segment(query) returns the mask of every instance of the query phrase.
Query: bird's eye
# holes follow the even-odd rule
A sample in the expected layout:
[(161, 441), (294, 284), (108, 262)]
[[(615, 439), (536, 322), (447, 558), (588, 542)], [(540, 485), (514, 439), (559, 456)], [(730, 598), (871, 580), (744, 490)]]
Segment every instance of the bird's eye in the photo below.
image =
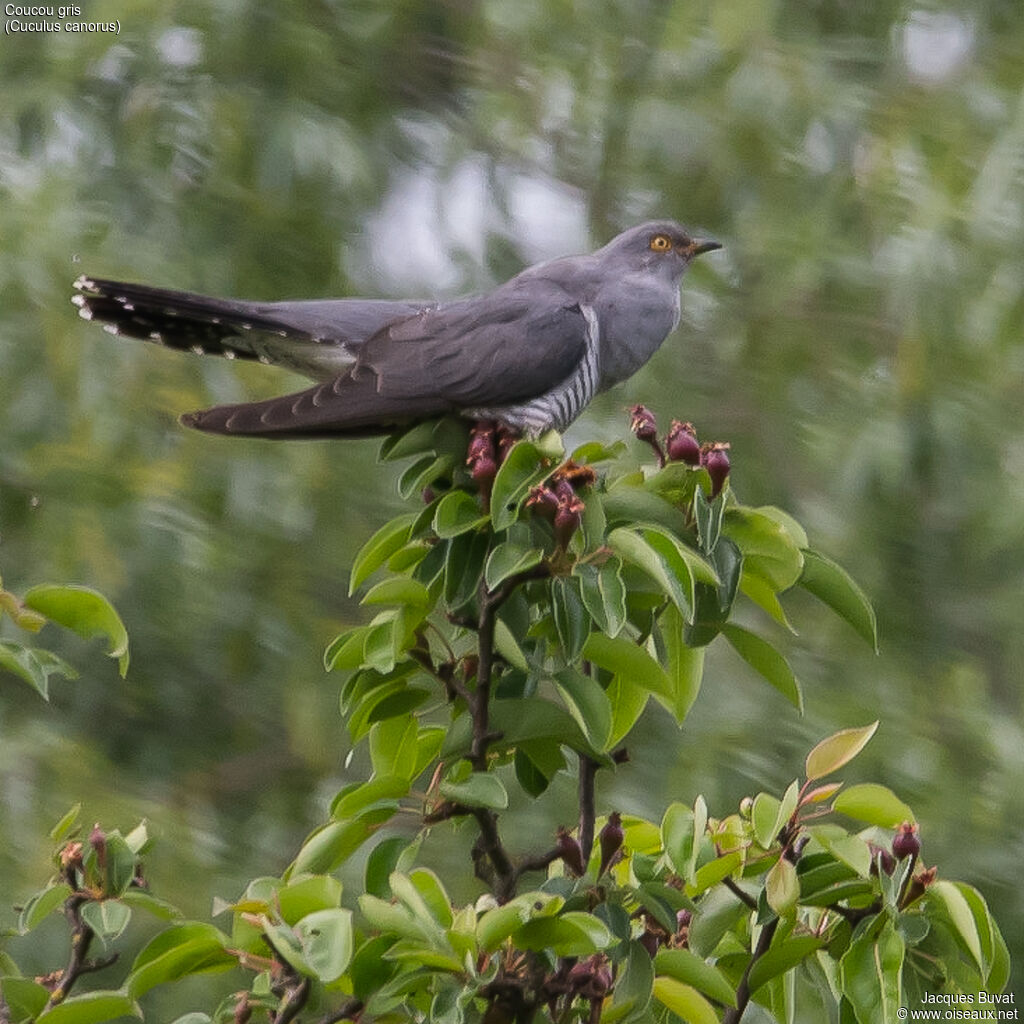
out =
[(659, 234), (652, 237), (649, 244), (649, 248), (656, 252), (669, 252), (672, 248), (672, 241), (667, 235)]

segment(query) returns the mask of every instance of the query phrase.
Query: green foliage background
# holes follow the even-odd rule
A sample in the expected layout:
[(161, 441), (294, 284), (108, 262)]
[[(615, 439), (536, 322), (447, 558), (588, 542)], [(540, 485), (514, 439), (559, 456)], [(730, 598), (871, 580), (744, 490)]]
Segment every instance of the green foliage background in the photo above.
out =
[[(322, 675), (322, 644), (364, 614), (344, 594), (353, 551), (398, 506), (395, 467), (376, 467), (374, 442), (279, 445), (186, 435), (173, 420), (184, 409), (284, 390), (297, 379), (121, 342), (81, 323), (67, 299), (81, 271), (224, 294), (273, 298), (353, 293), (451, 295), (486, 287), (536, 259), (583, 249), (648, 216), (672, 215), (726, 244), (686, 278), (683, 326), (638, 378), (595, 403), (568, 440), (621, 436), (627, 402), (696, 422), (703, 436), (732, 442), (733, 486), (746, 504), (777, 503), (806, 524), (813, 545), (848, 567), (876, 603), (883, 649), (878, 658), (822, 609), (801, 605), (801, 622), (816, 622), (787, 651), (806, 688), (802, 720), (737, 659), (712, 658), (703, 695), (683, 728), (651, 714), (614, 796), (623, 809), (656, 815), (669, 799), (729, 804), (753, 789), (785, 786), (814, 740), (842, 726), (884, 721), (860, 770), (899, 791), (924, 823), (924, 860), (980, 887), (995, 910), (1017, 963), (1024, 962), (1024, 906), (1017, 867), (1024, 847), (1024, 738), (1021, 721), (1024, 408), (1024, 16), (1016, 3), (981, 2), (946, 11), (897, 3), (810, 4), (796, 0), (502, 2), (498, 0), (169, 3), (93, 0), (81, 20), (121, 20), (121, 34), (4, 35), (0, 58), (0, 572), (13, 591), (46, 579), (98, 587), (119, 606), (133, 640), (133, 667), (124, 683), (102, 654), (56, 634), (44, 640), (86, 670), (78, 683), (55, 682), (52, 708), (10, 676), (0, 688), (0, 907), (23, 897), (45, 874), (46, 828), (79, 798), (88, 818), (126, 824), (145, 813), (161, 841), (148, 869), (159, 890), (195, 916), (205, 916), (211, 894), (235, 896), (241, 880), (284, 864), (341, 780), (359, 776), (337, 716), (336, 682)], [(558, 789), (523, 814), (558, 822)]]

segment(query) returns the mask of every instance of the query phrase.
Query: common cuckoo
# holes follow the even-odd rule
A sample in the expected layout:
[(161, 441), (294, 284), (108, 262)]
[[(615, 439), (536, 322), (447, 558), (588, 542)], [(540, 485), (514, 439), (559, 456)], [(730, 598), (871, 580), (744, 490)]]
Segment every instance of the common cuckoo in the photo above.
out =
[(183, 424), (212, 433), (286, 439), (373, 435), (406, 424), (451, 413), (497, 421), (515, 432), (534, 435), (550, 428), (564, 431), (596, 394), (626, 379), (648, 361), (680, 320), (680, 280), (694, 257), (721, 247), (717, 242), (696, 240), (676, 222), (660, 219), (627, 230), (593, 253), (557, 259), (532, 266), (486, 294), (442, 302), (356, 298), (265, 303), (224, 299), (84, 276), (76, 280), (73, 301), (83, 318), (100, 321), (109, 332), (196, 353), (254, 360), (298, 371), (319, 382), (310, 388), (267, 400), (220, 406), (183, 415)]

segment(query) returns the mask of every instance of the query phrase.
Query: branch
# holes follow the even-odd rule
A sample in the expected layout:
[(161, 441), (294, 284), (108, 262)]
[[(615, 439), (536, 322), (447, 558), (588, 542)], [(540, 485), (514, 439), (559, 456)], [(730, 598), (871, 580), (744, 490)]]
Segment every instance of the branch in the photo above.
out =
[(586, 754), (579, 753), (579, 774), (578, 797), (580, 814), (579, 821), (579, 839), (585, 866), (589, 861), (593, 846), (596, 815), (595, 794), (595, 779), (598, 766), (597, 762)]
[(736, 1006), (726, 1010), (722, 1020), (722, 1024), (739, 1024), (751, 996), (749, 981), (751, 972), (755, 964), (769, 949), (779, 924), (779, 920), (777, 916), (762, 928), (757, 945), (750, 960), (745, 969), (736, 993)]
[(363, 1009), (364, 1005), (362, 1001), (352, 996), (342, 1006), (325, 1017), (321, 1020), (320, 1024), (339, 1024), (339, 1022), (347, 1020), (356, 1020)]
[(69, 896), (64, 905), (65, 914), (72, 926), (71, 949), (67, 966), (60, 975), (60, 980), (47, 1001), (46, 1008), (50, 1009), (64, 1000), (79, 977), (91, 970), (99, 969), (99, 966), (91, 965), (86, 959), (89, 947), (95, 934), (92, 928), (82, 919), (80, 911), (83, 904), (90, 898), (78, 890)]
[(731, 877), (727, 876), (723, 881), (724, 886), (737, 897), (742, 902), (752, 910), (758, 910), (758, 903), (752, 896), (739, 887)]

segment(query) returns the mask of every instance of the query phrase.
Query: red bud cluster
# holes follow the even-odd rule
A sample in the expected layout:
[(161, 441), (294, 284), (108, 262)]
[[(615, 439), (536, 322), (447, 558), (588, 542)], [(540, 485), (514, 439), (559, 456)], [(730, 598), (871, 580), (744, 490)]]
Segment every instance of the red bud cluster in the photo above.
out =
[(712, 442), (701, 446), (701, 463), (708, 472), (712, 484), (711, 495), (712, 499), (720, 493), (730, 470), (730, 461), (728, 453), (730, 446), (727, 442)]
[(576, 488), (590, 486), (596, 482), (596, 474), (590, 466), (581, 466), (570, 459), (561, 466), (543, 483), (532, 488), (524, 504), (537, 514), (553, 523), (557, 542), (564, 550), (581, 523), (585, 504), (576, 494)]
[(495, 424), (489, 421), (479, 421), (472, 427), (466, 461), (472, 477), (476, 481), (485, 497), (489, 497), (491, 486), (498, 470), (498, 450)]
[(571, 968), (568, 978), (571, 992), (584, 998), (594, 1000), (603, 1000), (612, 987), (612, 977), (608, 964), (608, 958), (603, 954), (597, 953), (578, 962)]

